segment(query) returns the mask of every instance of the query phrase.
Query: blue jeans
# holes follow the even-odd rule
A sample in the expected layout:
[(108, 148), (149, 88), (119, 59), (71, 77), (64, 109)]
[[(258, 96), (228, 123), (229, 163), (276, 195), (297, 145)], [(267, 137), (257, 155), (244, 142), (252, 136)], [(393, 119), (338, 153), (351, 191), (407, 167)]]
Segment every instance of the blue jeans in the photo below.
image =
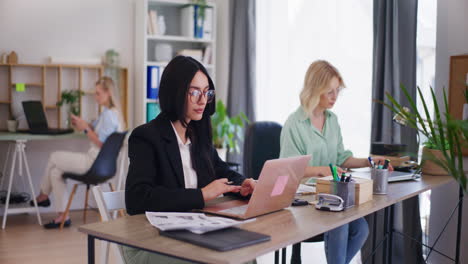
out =
[(325, 250), (327, 261), (328, 264), (348, 264), (359, 250), (360, 250), (367, 238), (369, 231), (368, 224), (364, 218), (359, 218), (359, 219), (334, 229), (324, 234)]

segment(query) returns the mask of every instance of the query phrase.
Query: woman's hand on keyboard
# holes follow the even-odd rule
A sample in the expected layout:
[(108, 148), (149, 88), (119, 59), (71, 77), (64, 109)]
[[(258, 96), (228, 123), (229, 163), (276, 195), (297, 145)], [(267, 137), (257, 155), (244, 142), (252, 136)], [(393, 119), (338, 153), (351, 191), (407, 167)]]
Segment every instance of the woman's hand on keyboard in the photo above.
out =
[(216, 198), (222, 194), (229, 192), (238, 192), (241, 190), (241, 186), (232, 185), (228, 185), (228, 179), (224, 178), (216, 180), (215, 180), (203, 188), (201, 189), (203, 195), (204, 201), (208, 201), (212, 199)]
[(254, 188), (255, 190), (255, 186), (257, 182), (257, 181), (251, 178), (247, 178), (249, 179), (244, 180), (241, 186), (240, 193), (242, 196), (246, 196), (253, 193)]

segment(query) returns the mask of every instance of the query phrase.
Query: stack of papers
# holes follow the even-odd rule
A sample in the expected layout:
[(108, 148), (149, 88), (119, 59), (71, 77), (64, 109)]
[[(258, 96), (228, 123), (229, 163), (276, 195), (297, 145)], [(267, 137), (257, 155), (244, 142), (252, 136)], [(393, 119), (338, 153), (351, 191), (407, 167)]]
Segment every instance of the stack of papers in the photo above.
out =
[(174, 213), (146, 212), (146, 216), (149, 222), (154, 226), (162, 231), (176, 230), (180, 230), (184, 229), (197, 234), (202, 234), (207, 232), (226, 228), (242, 224), (248, 222), (254, 221), (256, 219), (252, 219), (244, 221), (237, 221), (232, 219), (220, 217), (209, 217), (202, 213)]
[(316, 188), (311, 186), (303, 185), (305, 184), (300, 184), (296, 192), (296, 195), (308, 195), (315, 194), (316, 192)]

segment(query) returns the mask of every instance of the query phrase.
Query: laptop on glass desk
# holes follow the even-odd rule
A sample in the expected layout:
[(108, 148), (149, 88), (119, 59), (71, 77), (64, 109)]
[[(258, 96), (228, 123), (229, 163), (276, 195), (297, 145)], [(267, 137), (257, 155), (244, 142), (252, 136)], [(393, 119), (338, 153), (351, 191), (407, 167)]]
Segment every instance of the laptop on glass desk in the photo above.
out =
[(53, 129), (48, 127), (48, 123), (46, 117), (42, 103), (39, 101), (23, 101), (22, 103), (24, 112), (29, 126), (29, 130), (24, 132), (33, 134), (54, 135), (62, 134), (73, 133), (73, 129)]
[(255, 188), (249, 201), (241, 200), (234, 200), (211, 205), (201, 210), (202, 212), (242, 219), (246, 219), (280, 210), (291, 205), (301, 180), (304, 174), (307, 165), (311, 159), (311, 155), (305, 155), (296, 157), (271, 160), (266, 161), (261, 172)]

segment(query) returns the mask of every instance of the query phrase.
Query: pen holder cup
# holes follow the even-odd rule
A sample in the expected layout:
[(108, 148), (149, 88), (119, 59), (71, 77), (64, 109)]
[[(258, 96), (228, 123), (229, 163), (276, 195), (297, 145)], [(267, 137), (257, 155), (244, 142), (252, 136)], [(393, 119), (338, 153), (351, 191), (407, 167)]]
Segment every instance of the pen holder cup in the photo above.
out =
[(373, 168), (371, 171), (371, 177), (374, 183), (373, 186), (373, 193), (376, 194), (387, 194), (388, 186), (388, 179), (389, 173), (388, 169), (381, 169)]
[(344, 208), (348, 208), (354, 206), (355, 204), (355, 182), (352, 180), (349, 182), (331, 181), (330, 189), (330, 193), (338, 196), (342, 198), (344, 202)]

